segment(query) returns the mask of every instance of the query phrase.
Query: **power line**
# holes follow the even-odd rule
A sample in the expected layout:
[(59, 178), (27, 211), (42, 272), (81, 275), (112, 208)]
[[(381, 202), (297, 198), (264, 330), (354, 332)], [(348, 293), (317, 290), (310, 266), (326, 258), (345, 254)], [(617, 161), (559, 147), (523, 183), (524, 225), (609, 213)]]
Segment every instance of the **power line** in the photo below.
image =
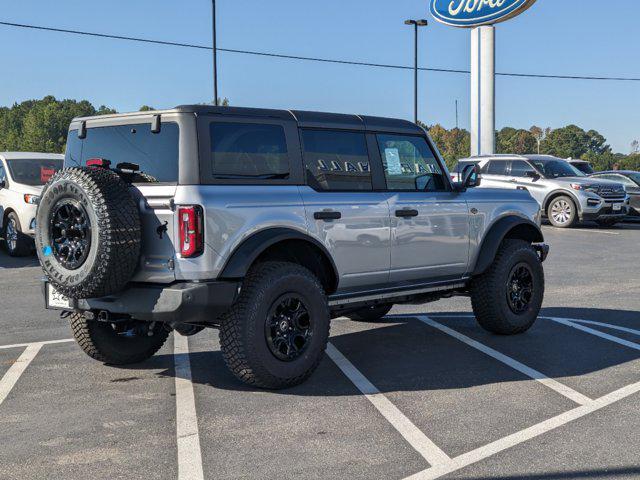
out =
[[(211, 46), (187, 43), (166, 41), (100, 33), (16, 23), (0, 21), (0, 25), (12, 27), (94, 37), (178, 47), (213, 51)], [(277, 53), (223, 48), (216, 48), (217, 51), (239, 54), (304, 61), (347, 65), (404, 70), (413, 70), (413, 67), (403, 65), (375, 63), (314, 57), (281, 54)], [(640, 78), (628, 77), (588, 76), (563, 75), (496, 72), (497, 76), (524, 78), (557, 79), (572, 80), (640, 82)], [(420, 71), (461, 74), (470, 74), (470, 70), (437, 68), (419, 67)]]

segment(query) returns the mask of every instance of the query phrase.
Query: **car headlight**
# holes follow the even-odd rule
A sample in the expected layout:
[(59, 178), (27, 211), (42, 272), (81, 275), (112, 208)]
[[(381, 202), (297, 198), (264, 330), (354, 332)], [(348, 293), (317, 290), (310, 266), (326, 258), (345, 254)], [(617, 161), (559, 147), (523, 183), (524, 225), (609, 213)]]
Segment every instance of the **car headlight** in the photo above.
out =
[(591, 185), (586, 185), (575, 183), (573, 183), (569, 185), (572, 189), (577, 190), (587, 191), (592, 193), (596, 193), (597, 195), (598, 190), (599, 190), (597, 186)]
[(40, 199), (40, 197), (36, 195), (26, 194), (25, 193), (24, 198), (25, 203), (30, 204), (38, 204)]

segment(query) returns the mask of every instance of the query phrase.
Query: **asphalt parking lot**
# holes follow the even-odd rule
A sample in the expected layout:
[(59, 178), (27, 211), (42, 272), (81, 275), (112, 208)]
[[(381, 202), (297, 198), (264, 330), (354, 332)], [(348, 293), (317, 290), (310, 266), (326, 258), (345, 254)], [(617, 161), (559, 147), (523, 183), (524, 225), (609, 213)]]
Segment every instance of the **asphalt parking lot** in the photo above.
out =
[(256, 391), (239, 384), (224, 367), (215, 330), (188, 339), (171, 337), (159, 354), (145, 363), (125, 368), (106, 367), (86, 357), (72, 341), (66, 321), (44, 308), (39, 288), (40, 270), (35, 259), (12, 259), (0, 252), (0, 479), (72, 478), (117, 479), (345, 478), (418, 479), (447, 478), (496, 479), (639, 478), (640, 470), (640, 273), (635, 261), (640, 238), (639, 224), (627, 224), (607, 231), (588, 226), (570, 230), (544, 229), (552, 251), (546, 264), (547, 291), (542, 317), (529, 333), (508, 339), (487, 334), (473, 324), (468, 299), (455, 298), (424, 306), (398, 306), (381, 323), (369, 324), (335, 319), (328, 354), (315, 375), (304, 385), (281, 392)]

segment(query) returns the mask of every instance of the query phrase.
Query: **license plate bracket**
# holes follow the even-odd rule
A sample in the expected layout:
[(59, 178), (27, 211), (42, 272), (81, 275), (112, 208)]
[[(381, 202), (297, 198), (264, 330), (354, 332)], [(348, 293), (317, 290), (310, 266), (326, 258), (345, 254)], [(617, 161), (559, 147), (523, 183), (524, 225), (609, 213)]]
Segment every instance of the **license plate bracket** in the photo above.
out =
[(60, 309), (65, 310), (71, 308), (71, 300), (59, 292), (48, 282), (46, 285), (46, 308), (51, 309)]

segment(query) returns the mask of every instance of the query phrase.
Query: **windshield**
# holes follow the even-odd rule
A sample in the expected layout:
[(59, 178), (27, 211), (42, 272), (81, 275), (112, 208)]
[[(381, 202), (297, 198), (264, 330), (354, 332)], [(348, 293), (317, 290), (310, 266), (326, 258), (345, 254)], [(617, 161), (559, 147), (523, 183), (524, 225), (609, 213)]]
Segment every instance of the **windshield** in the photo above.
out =
[(567, 162), (562, 160), (532, 160), (531, 162), (538, 171), (546, 178), (575, 177), (583, 177), (585, 175)]
[(7, 161), (11, 177), (15, 182), (31, 186), (43, 186), (63, 165), (63, 161), (56, 159), (15, 159)]
[(594, 169), (593, 169), (589, 163), (585, 162), (577, 162), (571, 165), (575, 166), (574, 167), (583, 173), (588, 174), (586, 175), (595, 173)]
[(628, 176), (633, 182), (640, 186), (640, 173), (630, 173)]

